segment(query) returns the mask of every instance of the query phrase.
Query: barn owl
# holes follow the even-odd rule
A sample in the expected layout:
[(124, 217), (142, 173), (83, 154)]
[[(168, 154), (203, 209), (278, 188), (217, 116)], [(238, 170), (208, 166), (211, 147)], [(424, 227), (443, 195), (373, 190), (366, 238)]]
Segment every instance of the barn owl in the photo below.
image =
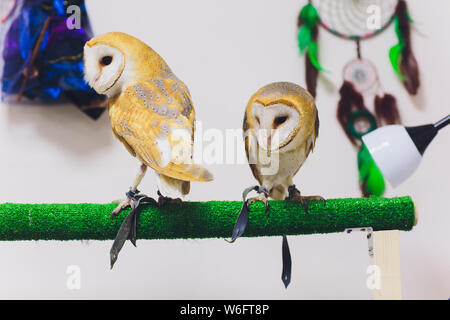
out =
[[(264, 202), (267, 210), (269, 206), (268, 201), (269, 197), (275, 200), (290, 200), (299, 201), (308, 213), (308, 200), (321, 200), (325, 205), (325, 200), (319, 196), (302, 196), (293, 183), (293, 177), (297, 173), (308, 156), (314, 148), (319, 128), (319, 121), (318, 114), (313, 97), (303, 88), (295, 84), (287, 82), (278, 82), (266, 85), (257, 91), (248, 102), (245, 112), (243, 126), (246, 154), (251, 170), (259, 185), (245, 190), (243, 195), (244, 199), (251, 190), (257, 191), (261, 195), (247, 200), (240, 214), (248, 215), (248, 205), (256, 201)], [(244, 232), (247, 218), (240, 215), (234, 228), (232, 242)], [(290, 255), (286, 237), (283, 237), (283, 256), (289, 255), (289, 271), (283, 270), (283, 281), (286, 287), (290, 281)]]
[(158, 185), (159, 204), (172, 200), (180, 201), (181, 197), (189, 193), (191, 181), (212, 181), (212, 174), (192, 161), (195, 114), (189, 91), (185, 84), (177, 78), (163, 59), (145, 43), (125, 33), (112, 32), (93, 38), (87, 42), (84, 49), (85, 79), (95, 91), (108, 97), (110, 122), (114, 136), (121, 142), (132, 156), (136, 157), (141, 163), (138, 174), (127, 196), (111, 214), (112, 218), (129, 205), (133, 209), (138, 203), (139, 198), (137, 189), (149, 166), (156, 172), (159, 181)]
[(259, 200), (268, 205), (267, 198), (269, 197), (275, 200), (282, 200), (286, 199), (299, 201), (307, 212), (307, 200), (325, 200), (320, 196), (302, 196), (293, 183), (293, 177), (299, 170), (310, 153), (314, 148), (319, 128), (319, 121), (318, 114), (313, 97), (303, 88), (295, 84), (287, 82), (278, 82), (266, 85), (257, 91), (251, 98), (246, 108), (243, 125), (246, 154), (252, 172), (260, 186), (259, 190), (262, 195), (252, 200)]

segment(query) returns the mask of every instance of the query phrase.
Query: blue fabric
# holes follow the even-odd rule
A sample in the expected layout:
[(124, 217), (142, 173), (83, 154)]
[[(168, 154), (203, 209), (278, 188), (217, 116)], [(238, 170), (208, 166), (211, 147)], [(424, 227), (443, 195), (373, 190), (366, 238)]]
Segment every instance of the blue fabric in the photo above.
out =
[[(68, 100), (76, 105), (92, 118), (97, 119), (105, 109), (105, 97), (97, 94), (86, 84), (83, 78), (83, 68), (82, 55), (84, 45), (92, 36), (85, 6), (84, 0), (24, 0), (19, 13), (13, 20), (5, 37), (2, 55), (4, 62), (4, 66), (1, 81), (3, 95), (14, 95), (18, 94), (24, 81), (25, 72), (28, 76), (23, 95), (30, 99), (40, 99), (45, 101)], [(67, 6), (76, 5), (81, 9), (81, 28), (71, 30), (66, 26), (66, 21), (69, 16), (66, 12)], [(50, 21), (34, 61), (31, 63), (32, 53), (48, 17)]]

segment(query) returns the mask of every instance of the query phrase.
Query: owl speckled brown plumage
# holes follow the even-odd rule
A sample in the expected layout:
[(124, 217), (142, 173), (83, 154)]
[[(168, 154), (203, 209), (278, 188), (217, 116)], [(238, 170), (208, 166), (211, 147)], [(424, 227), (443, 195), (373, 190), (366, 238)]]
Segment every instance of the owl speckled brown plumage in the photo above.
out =
[(134, 209), (139, 202), (137, 188), (145, 173), (147, 167), (151, 167), (159, 176), (159, 203), (173, 200), (165, 196), (175, 196), (181, 203), (180, 197), (187, 194), (190, 189), (190, 181), (211, 181), (213, 176), (206, 170), (192, 161), (193, 149), (195, 113), (188, 88), (174, 74), (163, 59), (155, 51), (138, 39), (124, 33), (112, 32), (92, 39), (86, 43), (84, 51), (85, 79), (97, 92), (109, 96), (109, 113), (112, 130), (116, 138), (122, 142), (131, 155), (137, 157), (142, 164), (135, 182), (127, 194), (127, 198), (112, 212), (112, 217), (118, 214), (123, 208), (130, 206)]
[[(277, 200), (290, 200), (299, 201), (303, 206), (305, 211), (308, 212), (307, 200), (321, 200), (325, 205), (325, 200), (319, 196), (302, 196), (293, 183), (293, 177), (298, 171), (310, 153), (314, 149), (319, 127), (319, 121), (317, 109), (313, 98), (310, 93), (303, 88), (295, 84), (287, 82), (275, 82), (267, 85), (258, 90), (250, 99), (245, 110), (243, 127), (246, 153), (251, 170), (259, 185), (248, 188), (243, 193), (244, 203), (234, 228), (231, 243), (244, 233), (248, 218), (250, 203), (257, 201), (265, 202), (267, 212), (269, 210), (268, 197)], [(287, 239), (284, 235), (282, 247), (283, 263), (282, 280), (285, 286), (289, 286), (291, 275), (291, 259)], [(260, 196), (244, 200), (251, 190), (257, 191)]]

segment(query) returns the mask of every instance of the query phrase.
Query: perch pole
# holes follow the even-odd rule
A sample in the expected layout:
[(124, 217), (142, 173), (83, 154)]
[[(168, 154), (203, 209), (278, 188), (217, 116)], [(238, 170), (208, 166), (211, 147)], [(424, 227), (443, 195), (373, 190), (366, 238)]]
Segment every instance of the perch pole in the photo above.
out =
[[(309, 214), (305, 213), (302, 206), (298, 203), (289, 201), (270, 201), (270, 216), (266, 216), (263, 205), (259, 203), (252, 204), (249, 222), (243, 237), (293, 235), (342, 232), (350, 228), (372, 228), (374, 232), (374, 253), (375, 263), (381, 271), (380, 289), (375, 291), (375, 299), (401, 299), (400, 267), (398, 230), (410, 231), (417, 222), (416, 210), (412, 199), (407, 196), (395, 198), (362, 198), (328, 199), (325, 207), (321, 202), (313, 201), (309, 202)], [(123, 220), (128, 213), (126, 209), (115, 220), (110, 220), (110, 214), (117, 204), (25, 204), (2, 203), (0, 207), (0, 241), (31, 240), (109, 240), (114, 239)], [(137, 239), (229, 238), (242, 205), (241, 201), (209, 201), (207, 202), (184, 202), (182, 210), (177, 204), (169, 204), (160, 209), (151, 205), (142, 206), (137, 228)]]
[[(328, 199), (325, 207), (321, 202), (311, 201), (309, 205), (309, 214), (305, 213), (299, 203), (288, 201), (270, 201), (270, 216), (266, 216), (263, 205), (259, 203), (252, 204), (248, 226), (243, 236), (250, 237), (290, 235), (342, 232), (347, 228), (372, 227), (374, 231), (391, 230), (411, 230), (415, 223), (416, 218), (414, 204), (410, 197), (401, 197), (397, 198), (362, 198)], [(27, 240), (113, 240), (121, 223), (128, 213), (125, 209), (115, 220), (110, 220), (110, 214), (117, 204), (24, 204), (2, 203), (0, 207), (0, 241)], [(160, 209), (152, 205), (142, 206), (137, 232), (137, 239), (223, 238), (229, 238), (242, 205), (241, 201), (209, 201), (207, 202), (184, 202), (182, 209), (176, 204), (169, 204)]]

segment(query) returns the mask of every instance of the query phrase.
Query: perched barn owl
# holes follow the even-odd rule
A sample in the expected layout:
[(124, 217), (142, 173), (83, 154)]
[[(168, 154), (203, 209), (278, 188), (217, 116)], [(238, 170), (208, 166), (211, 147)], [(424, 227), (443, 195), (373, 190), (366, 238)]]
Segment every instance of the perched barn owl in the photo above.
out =
[(109, 99), (109, 113), (113, 134), (122, 143), (132, 156), (137, 157), (142, 164), (135, 181), (125, 200), (112, 212), (112, 217), (128, 206), (134, 207), (136, 203), (137, 188), (145, 174), (147, 167), (153, 168), (159, 178), (159, 202), (172, 200), (168, 196), (179, 198), (190, 191), (190, 181), (210, 181), (214, 177), (206, 170), (192, 161), (195, 113), (189, 91), (185, 84), (177, 78), (163, 59), (147, 45), (136, 38), (126, 34), (114, 32), (95, 37), (87, 42), (84, 49), (85, 79), (98, 93), (107, 95)]
[[(243, 127), (246, 153), (252, 173), (260, 185), (244, 190), (244, 201), (249, 191), (254, 190), (258, 192), (260, 196), (248, 199), (245, 203), (234, 229), (232, 241), (243, 234), (247, 221), (249, 204), (256, 201), (263, 201), (268, 209), (268, 197), (276, 200), (290, 200), (299, 201), (308, 213), (307, 200), (321, 200), (325, 205), (325, 200), (319, 196), (302, 196), (293, 183), (293, 177), (297, 173), (308, 156), (314, 148), (319, 128), (318, 114), (313, 97), (303, 88), (295, 84), (287, 82), (279, 82), (266, 85), (257, 91), (250, 99), (245, 111)], [(290, 281), (290, 275), (291, 265), (289, 249), (286, 237), (283, 237), (283, 267), (282, 280), (287, 288)]]
[(314, 148), (319, 128), (319, 121), (318, 114), (313, 97), (303, 88), (295, 84), (287, 82), (279, 82), (266, 85), (257, 91), (251, 98), (246, 108), (244, 119), (243, 128), (245, 135), (245, 147), (251, 170), (264, 192), (256, 200), (261, 200), (267, 204), (267, 195), (276, 200), (290, 199), (300, 201), (307, 212), (307, 200), (325, 200), (320, 196), (302, 196), (293, 183), (293, 176), (297, 173), (308, 156)]

